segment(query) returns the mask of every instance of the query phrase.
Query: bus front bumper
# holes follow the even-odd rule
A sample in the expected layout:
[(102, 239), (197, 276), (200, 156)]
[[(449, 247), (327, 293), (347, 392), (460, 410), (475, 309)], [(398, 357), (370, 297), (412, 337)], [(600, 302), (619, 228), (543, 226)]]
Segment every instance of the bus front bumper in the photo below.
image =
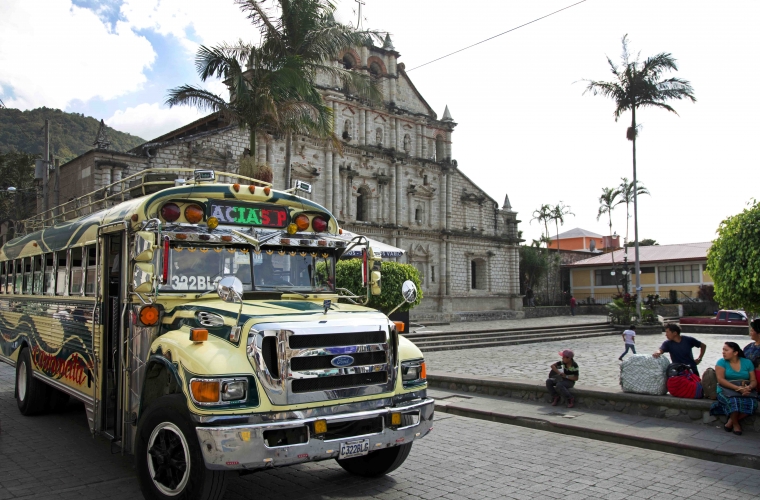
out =
[[(434, 400), (427, 398), (408, 405), (319, 417), (246, 425), (219, 427), (196, 427), (197, 432), (206, 467), (213, 470), (253, 470), (335, 458), (339, 458), (342, 444), (359, 442), (366, 446), (365, 439), (369, 442), (369, 452), (407, 444), (425, 436), (433, 429)], [(329, 428), (350, 426), (362, 421), (378, 422), (380, 428), (373, 433), (329, 439), (324, 436), (314, 435), (314, 422), (318, 420), (324, 420)], [(305, 437), (305, 442), (280, 446), (269, 446), (265, 436), (278, 431), (289, 431)], [(386, 425), (393, 413), (401, 413), (407, 422), (397, 427)]]

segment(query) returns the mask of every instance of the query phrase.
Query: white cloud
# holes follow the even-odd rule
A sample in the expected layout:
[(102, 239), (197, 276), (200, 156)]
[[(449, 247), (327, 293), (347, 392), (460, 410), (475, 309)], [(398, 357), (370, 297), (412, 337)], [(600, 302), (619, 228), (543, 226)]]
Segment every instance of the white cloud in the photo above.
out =
[(121, 14), (134, 30), (150, 29), (161, 35), (176, 37), (190, 53), (194, 54), (199, 44), (216, 45), (222, 42), (235, 43), (239, 38), (248, 43), (259, 38), (257, 32), (232, 0), (217, 0), (211, 9), (208, 0), (125, 0), (120, 9)]
[(206, 115), (195, 108), (186, 106), (180, 106), (172, 108), (165, 107), (158, 103), (149, 104), (143, 103), (138, 106), (116, 111), (114, 115), (105, 120), (107, 124), (117, 130), (134, 134), (147, 140), (151, 140), (175, 129), (188, 124)]
[(149, 68), (157, 56), (148, 40), (132, 31), (124, 22), (117, 22), (113, 28), (108, 27), (92, 10), (75, 6), (68, 0), (4, 0), (0, 9), (0, 66), (0, 85), (10, 89), (16, 97), (6, 100), (6, 106), (24, 109), (43, 106), (65, 109), (71, 101), (98, 98), (108, 100), (140, 89), (146, 82), (144, 70)]

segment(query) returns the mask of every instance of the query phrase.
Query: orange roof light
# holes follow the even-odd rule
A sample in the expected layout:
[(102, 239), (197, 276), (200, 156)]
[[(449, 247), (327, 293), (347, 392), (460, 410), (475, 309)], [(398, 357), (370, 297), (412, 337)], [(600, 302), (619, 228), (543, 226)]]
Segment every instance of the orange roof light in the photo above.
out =
[(194, 342), (204, 342), (208, 340), (208, 330), (203, 328), (191, 328), (190, 333), (189, 339)]
[(232, 186), (235, 192), (238, 192), (240, 188), (240, 184), (236, 184), (238, 183), (234, 184), (232, 185), (234, 186)]
[(146, 305), (141, 308), (139, 312), (139, 316), (140, 322), (144, 325), (148, 326), (152, 326), (157, 324), (159, 319), (159, 311), (157, 307), (152, 305)]
[(301, 214), (295, 217), (294, 222), (299, 231), (304, 231), (308, 229), (310, 225), (310, 220), (308, 216), (304, 214)]
[(220, 385), (219, 381), (197, 380), (192, 380), (190, 386), (193, 397), (198, 403), (215, 403), (220, 401)]
[(254, 185), (249, 185), (249, 190), (251, 194), (255, 194), (255, 189), (256, 189)]
[(267, 197), (270, 193), (270, 189), (269, 187), (265, 187), (264, 190), (265, 195), (267, 195)]
[(192, 224), (196, 224), (203, 220), (204, 212), (202, 208), (198, 205), (194, 204), (190, 204), (185, 208), (184, 213), (185, 217), (188, 222)]

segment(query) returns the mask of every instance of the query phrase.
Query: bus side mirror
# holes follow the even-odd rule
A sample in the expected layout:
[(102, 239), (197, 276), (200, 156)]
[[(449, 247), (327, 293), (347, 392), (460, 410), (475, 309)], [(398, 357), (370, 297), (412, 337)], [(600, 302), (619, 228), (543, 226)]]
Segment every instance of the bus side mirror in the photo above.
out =
[(153, 292), (153, 287), (154, 267), (152, 264), (144, 263), (137, 263), (134, 267), (132, 286), (134, 292), (143, 293), (148, 293)]
[(153, 253), (156, 243), (155, 239), (156, 237), (155, 233), (147, 231), (139, 231), (135, 233), (134, 248), (134, 255), (133, 259), (137, 262), (150, 262), (153, 258)]
[(370, 290), (372, 295), (381, 295), (381, 267), (382, 257), (380, 252), (369, 249), (369, 278)]

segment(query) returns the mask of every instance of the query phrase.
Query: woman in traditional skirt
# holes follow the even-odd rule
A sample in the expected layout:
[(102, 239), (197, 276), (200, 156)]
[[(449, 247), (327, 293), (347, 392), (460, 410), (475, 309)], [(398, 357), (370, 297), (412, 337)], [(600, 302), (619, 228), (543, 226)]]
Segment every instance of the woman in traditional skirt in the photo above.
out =
[(739, 345), (733, 342), (725, 342), (723, 349), (723, 358), (718, 361), (715, 370), (718, 382), (717, 395), (717, 400), (711, 407), (710, 414), (715, 415), (728, 415), (728, 419), (724, 427), (727, 432), (732, 432), (737, 435), (742, 435), (742, 430), (739, 422), (753, 413), (757, 407), (757, 400), (750, 394), (757, 386), (753, 363), (745, 357)]

